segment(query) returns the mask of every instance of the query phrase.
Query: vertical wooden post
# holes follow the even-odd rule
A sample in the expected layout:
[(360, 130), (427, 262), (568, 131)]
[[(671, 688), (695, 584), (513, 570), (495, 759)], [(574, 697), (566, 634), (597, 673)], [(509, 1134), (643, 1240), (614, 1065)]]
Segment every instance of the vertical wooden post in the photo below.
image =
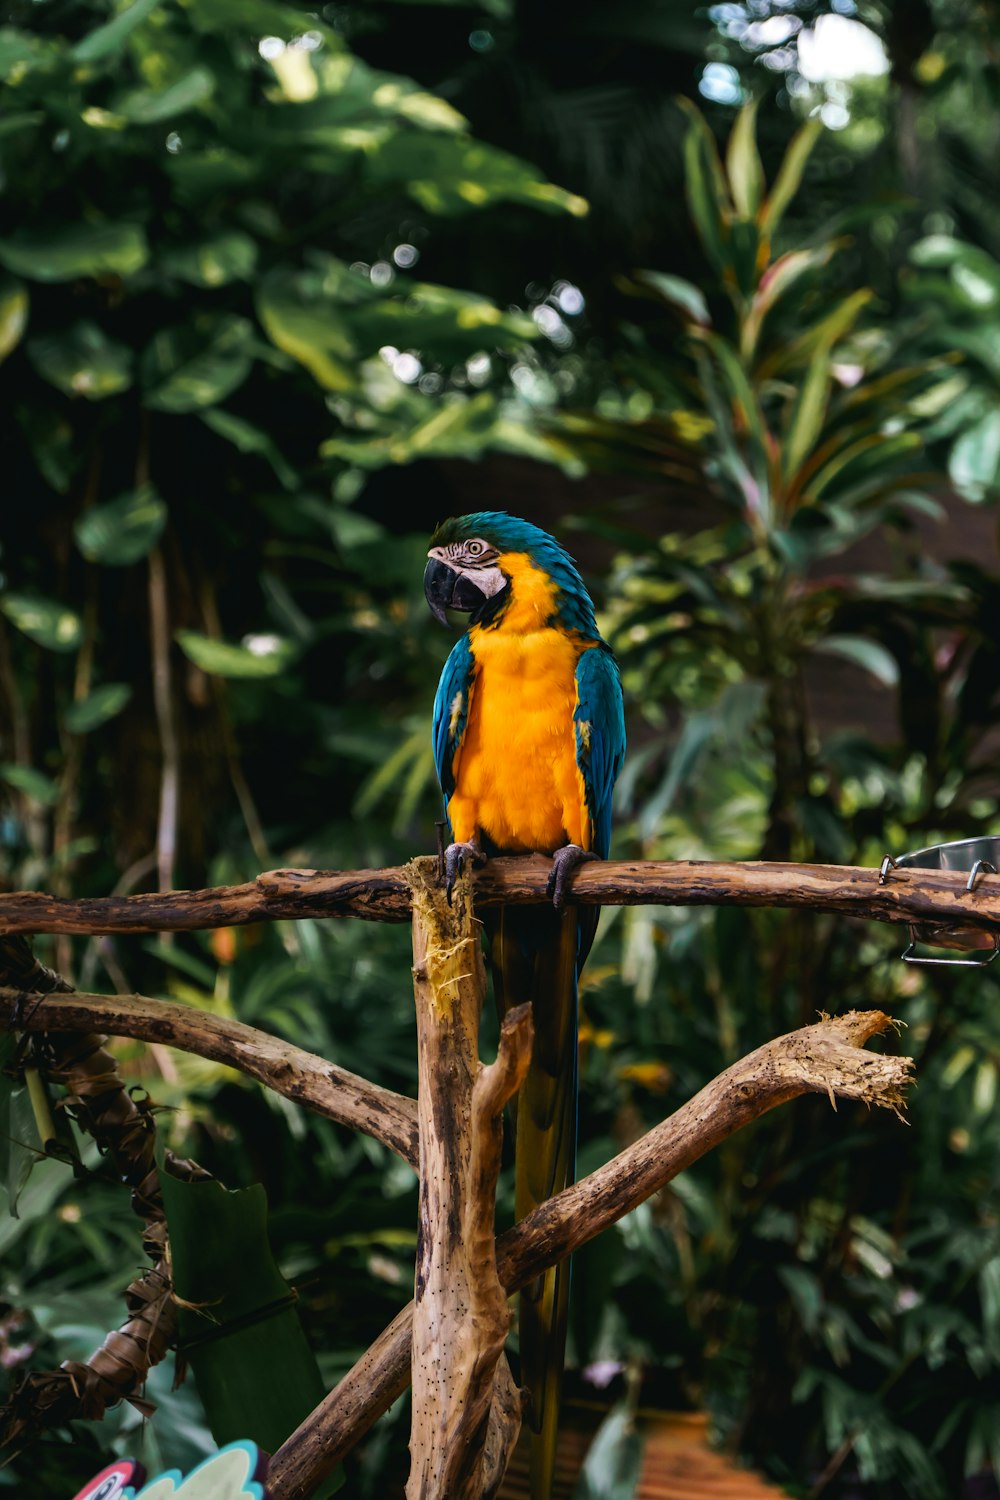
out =
[(413, 893), (413, 968), (418, 1038), (420, 1197), (413, 1324), (411, 1466), (406, 1500), (486, 1500), (497, 1491), (520, 1428), (522, 1403), (503, 1352), (511, 1317), (507, 1296), (497, 1276), (494, 1243), (494, 1202), (500, 1159), (503, 1106), (521, 1084), (531, 1057), (532, 1026), (529, 1006), (512, 1011), (505, 1020), (496, 1062), (484, 1067), (478, 1059), (478, 1028), (486, 983), (479, 929), (473, 914), (470, 880), (461, 878), (448, 905), (434, 859), (421, 859), (408, 866)]

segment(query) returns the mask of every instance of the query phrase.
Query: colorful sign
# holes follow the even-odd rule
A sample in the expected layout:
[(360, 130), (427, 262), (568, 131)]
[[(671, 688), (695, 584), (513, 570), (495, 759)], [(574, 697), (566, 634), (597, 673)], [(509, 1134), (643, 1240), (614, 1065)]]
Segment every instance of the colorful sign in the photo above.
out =
[(251, 1441), (239, 1441), (228, 1445), (202, 1462), (184, 1478), (178, 1470), (171, 1470), (143, 1484), (144, 1472), (139, 1464), (131, 1460), (121, 1460), (105, 1469), (80, 1490), (74, 1500), (269, 1500), (264, 1482), (268, 1460)]
[(126, 1495), (130, 1497), (134, 1495), (136, 1486), (142, 1483), (145, 1471), (134, 1460), (119, 1460), (103, 1470), (80, 1490), (74, 1500), (123, 1500)]

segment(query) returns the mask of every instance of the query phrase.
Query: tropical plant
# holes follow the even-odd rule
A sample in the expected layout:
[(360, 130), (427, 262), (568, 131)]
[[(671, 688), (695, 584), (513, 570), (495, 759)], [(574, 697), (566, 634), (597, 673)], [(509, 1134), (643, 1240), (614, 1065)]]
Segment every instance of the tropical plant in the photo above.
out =
[[(5, 454), (0, 660), (5, 808), (0, 819), (0, 880), (70, 893), (246, 878), (264, 864), (379, 865), (430, 847), (437, 806), (425, 726), (442, 650), (419, 595), (426, 528), (446, 510), (473, 508), (453, 469), (428, 466), (396, 476), (415, 534), (394, 534), (380, 485), (403, 462), (504, 451), (602, 471), (601, 489), (572, 491), (580, 523), (620, 557), (599, 583), (629, 682), (632, 750), (621, 792), (619, 851), (679, 858), (776, 854), (877, 863), (882, 853), (983, 830), (996, 819), (997, 577), (990, 556), (947, 569), (922, 547), (955, 511), (937, 454), (972, 430), (988, 458), (992, 367), (972, 338), (992, 313), (965, 245), (997, 252), (978, 190), (996, 122), (989, 52), (963, 52), (940, 6), (932, 39), (946, 71), (917, 81), (925, 120), (947, 124), (947, 170), (925, 173), (919, 204), (958, 221), (921, 223), (898, 193), (892, 87), (874, 103), (884, 149), (806, 127), (780, 165), (801, 101), (771, 96), (745, 115), (720, 159), (706, 126), (661, 97), (664, 58), (680, 84), (720, 58), (722, 7), (677, 39), (678, 15), (599, 8), (561, 34), (492, 0), (480, 54), (462, 7), (337, 7), (321, 16), (277, 3), (15, 5), (1, 32), (0, 391)], [(830, 919), (635, 909), (605, 923), (583, 993), (581, 1171), (684, 1098), (741, 1050), (846, 1001), (898, 1010), (922, 1077), (907, 1135), (861, 1115), (831, 1133), (821, 1100), (759, 1124), (576, 1258), (573, 1336), (578, 1365), (660, 1401), (707, 1403), (726, 1439), (801, 1491), (865, 1481), (872, 1496), (953, 1495), (995, 1455), (997, 1060), (989, 980), (899, 967), (896, 941)], [(264, 1182), (276, 1260), (301, 1293), (330, 1384), (409, 1295), (414, 1175), (382, 1151), (273, 1101), (223, 1069), (121, 1044), (121, 1067), (170, 1108), (159, 1130), (234, 1188)], [(135, 988), (234, 1013), (407, 1092), (414, 1079), (406, 933), (306, 923), (283, 929), (38, 947), (89, 987)], [(135, 1271), (135, 1228), (118, 1189), (47, 1160), (35, 1171), (5, 1232), (1, 1362), (14, 1373), (85, 1354), (120, 1317), (118, 1293)], [(191, 1383), (172, 1396), (164, 1369), (152, 1379), (160, 1413), (142, 1429), (147, 1467), (190, 1466), (211, 1441)], [(121, 1408), (96, 1431), (36, 1449), (34, 1478), (55, 1494), (140, 1438), (137, 1413)], [(405, 1442), (397, 1413), (351, 1466), (351, 1493), (387, 1494)], [(593, 231), (543, 173), (587, 192), (590, 167), (602, 213)], [(757, 54), (728, 39), (739, 96), (761, 77)], [(842, 674), (850, 728), (816, 702), (834, 667)], [(923, 281), (895, 302), (896, 269), (913, 239)], [(522, 142), (538, 144), (538, 168), (502, 154)], [(485, 147), (453, 110), (456, 100), (484, 127)], [(685, 167), (693, 234), (674, 189)], [(966, 476), (991, 498), (989, 464)], [(534, 70), (513, 105), (526, 47)], [(23, 1457), (0, 1480), (26, 1487)]]
[[(74, 0), (52, 12), (16, 5), (1, 32), (0, 385), (6, 466), (0, 616), (2, 879), (5, 885), (106, 890), (246, 875), (273, 861), (269, 849), (309, 834), (316, 862), (378, 863), (395, 841), (389, 829), (350, 822), (353, 793), (393, 740), (392, 722), (373, 728), (372, 701), (409, 703), (407, 681), (421, 676), (420, 548), (352, 508), (362, 471), (423, 450), (474, 455), (493, 446), (549, 452), (520, 416), (515, 389), (479, 391), (474, 370), (538, 335), (535, 323), (476, 292), (416, 279), (431, 225), (519, 201), (527, 212), (581, 213), (585, 206), (526, 164), (474, 140), (458, 112), (408, 79), (366, 66), (323, 19), (281, 3), (113, 6)], [(413, 1241), (412, 1174), (317, 1123), (275, 1110), (228, 1072), (157, 1051), (157, 1101), (180, 1109), (170, 1129), (234, 1188), (264, 1179), (280, 1269), (306, 1283), (337, 1328), (334, 1365), (368, 1342), (367, 1320), (351, 1333), (354, 1282), (394, 1307), (404, 1294), (398, 1257)], [(409, 1087), (413, 1069), (406, 1004), (391, 1007), (374, 1040), (363, 1019), (407, 967), (389, 936), (378, 955), (303, 924), (277, 937), (144, 944), (41, 945), (64, 973), (256, 1017)], [(123, 1202), (113, 1216), (99, 1190), (80, 1195), (67, 1167), (46, 1161), (19, 1200), (25, 1223), (11, 1235), (4, 1294), (11, 1310), (5, 1366), (16, 1375), (88, 1353), (124, 1315), (109, 1316), (109, 1289), (131, 1280), (137, 1234)], [(194, 1396), (171, 1396), (146, 1442), (155, 1468), (161, 1439), (184, 1463), (210, 1442)], [(27, 1098), (4, 1079), (3, 1181), (15, 1209), (30, 1131)], [(89, 1451), (50, 1454), (51, 1492), (94, 1469), (96, 1447), (136, 1442), (129, 1408), (106, 1422)], [(251, 762), (269, 760), (271, 735), (317, 756), (270, 805)], [(66, 1330), (67, 1264), (74, 1292), (93, 1283), (72, 1336)], [(148, 1056), (125, 1047), (124, 1066), (150, 1078)], [(186, 1237), (175, 1205), (178, 1251), (204, 1233), (203, 1213)], [(351, 463), (318, 454), (322, 441), (343, 442)], [(347, 987), (331, 1026), (325, 998)], [(25, 1483), (22, 1455), (3, 1482)]]
[[(692, 116), (685, 145), (689, 203), (710, 270), (700, 285), (650, 270), (634, 275), (631, 290), (656, 301), (670, 320), (636, 323), (617, 365), (618, 421), (563, 414), (596, 456), (604, 448), (643, 474), (657, 473), (705, 522), (652, 537), (620, 511), (613, 532), (622, 553), (609, 589), (613, 636), (636, 713), (622, 794), (629, 848), (654, 858), (775, 858), (877, 864), (883, 853), (980, 831), (997, 813), (997, 777), (986, 768), (1000, 684), (988, 623), (996, 586), (985, 569), (923, 560), (919, 529), (945, 515), (946, 481), (924, 449), (959, 390), (952, 353), (928, 354), (921, 328), (878, 323), (872, 293), (835, 283), (838, 241), (781, 244), (782, 220), (817, 134), (810, 124), (793, 140), (769, 191), (755, 150), (752, 106), (735, 121), (723, 164), (703, 120)], [(868, 1495), (953, 1495), (990, 1457), (992, 1334), (997, 1245), (993, 1224), (991, 986), (898, 964), (899, 943), (826, 918), (638, 910), (621, 917), (624, 991), (612, 964), (586, 993), (588, 1105), (612, 1135), (632, 1131), (764, 1039), (845, 1003), (882, 1006), (905, 1016), (923, 1091), (905, 1142), (858, 1118), (835, 1153), (820, 1110), (757, 1125), (671, 1187), (656, 1213), (633, 1215), (619, 1247), (581, 1256), (580, 1357), (644, 1366), (653, 1388), (710, 1406), (727, 1437), (800, 1494), (835, 1494), (861, 1480)], [(814, 707), (820, 664), (843, 660), (857, 727), (819, 721)], [(646, 413), (627, 420), (633, 392), (648, 392)], [(704, 476), (698, 497), (691, 494), (690, 463)]]

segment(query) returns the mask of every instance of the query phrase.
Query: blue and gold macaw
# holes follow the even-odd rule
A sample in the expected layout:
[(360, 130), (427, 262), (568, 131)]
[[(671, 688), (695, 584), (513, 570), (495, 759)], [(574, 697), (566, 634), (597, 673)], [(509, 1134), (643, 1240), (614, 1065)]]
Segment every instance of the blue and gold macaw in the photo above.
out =
[[(542, 852), (554, 858), (548, 890), (553, 907), (501, 908), (485, 915), (499, 1013), (531, 1000), (535, 1030), (533, 1058), (516, 1107), (516, 1210), (518, 1219), (574, 1180), (577, 1095), (577, 977), (593, 941), (599, 912), (595, 907), (566, 910), (564, 900), (572, 871), (583, 860), (608, 857), (613, 790), (624, 754), (625, 734), (620, 676), (612, 653), (598, 632), (593, 606), (573, 561), (553, 537), (530, 523), (500, 512), (479, 512), (443, 522), (431, 538), (424, 583), (431, 611), (446, 625), (448, 608), (469, 613), (469, 625), (446, 661), (435, 700), (433, 724), (434, 753), (452, 838), (445, 857), (449, 892), (460, 867), (498, 853)], [(563, 1263), (522, 1293), (519, 1320), (523, 1380), (531, 1392), (532, 1500), (546, 1500), (551, 1491), (567, 1320), (569, 1267)]]

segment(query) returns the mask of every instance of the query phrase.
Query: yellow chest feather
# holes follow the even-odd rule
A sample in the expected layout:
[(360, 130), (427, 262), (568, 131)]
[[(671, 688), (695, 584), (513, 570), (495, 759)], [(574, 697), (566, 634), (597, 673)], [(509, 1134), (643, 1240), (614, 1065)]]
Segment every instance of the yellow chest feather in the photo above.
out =
[(473, 629), (470, 640), (477, 667), (464, 742), (455, 762), (456, 788), (448, 807), (455, 838), (468, 838), (481, 830), (501, 849), (550, 851), (569, 841), (589, 846), (590, 832), (582, 781), (576, 762), (576, 736), (573, 716), (577, 705), (575, 669), (584, 644), (553, 628), (525, 631)]

